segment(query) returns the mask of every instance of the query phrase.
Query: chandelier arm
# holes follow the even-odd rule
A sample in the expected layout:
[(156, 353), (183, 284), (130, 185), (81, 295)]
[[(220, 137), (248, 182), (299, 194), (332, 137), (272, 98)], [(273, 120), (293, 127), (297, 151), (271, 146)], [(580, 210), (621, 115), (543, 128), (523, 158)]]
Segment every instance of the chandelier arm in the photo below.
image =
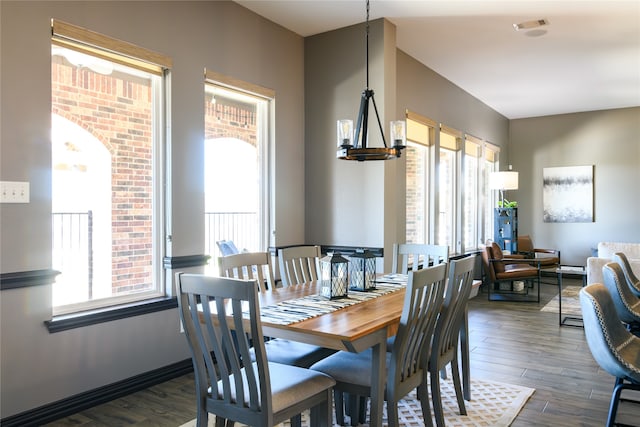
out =
[(385, 148), (387, 148), (387, 145), (386, 140), (384, 134), (382, 123), (381, 123), (378, 111), (375, 100), (373, 91), (371, 91), (371, 100), (373, 103), (374, 109), (378, 124), (380, 132), (383, 142)]
[(357, 118), (355, 133), (353, 143), (354, 148), (358, 146), (360, 139), (360, 134), (362, 130), (363, 135), (361, 147), (367, 148), (365, 147), (367, 146), (366, 142), (368, 115), (368, 101), (369, 97), (367, 88), (362, 93), (359, 111)]

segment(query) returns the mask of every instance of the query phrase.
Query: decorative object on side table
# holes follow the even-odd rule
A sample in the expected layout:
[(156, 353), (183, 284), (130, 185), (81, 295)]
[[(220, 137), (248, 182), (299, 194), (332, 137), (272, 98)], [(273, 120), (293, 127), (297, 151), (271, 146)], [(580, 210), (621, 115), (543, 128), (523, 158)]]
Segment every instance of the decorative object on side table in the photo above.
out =
[(376, 257), (369, 251), (365, 249), (357, 249), (355, 253), (350, 258), (349, 270), (350, 280), (350, 289), (361, 291), (367, 291), (375, 288), (376, 262)]
[(349, 261), (338, 253), (330, 253), (320, 260), (321, 286), (321, 296), (331, 299), (343, 298), (348, 296), (349, 279), (348, 275), (349, 271)]

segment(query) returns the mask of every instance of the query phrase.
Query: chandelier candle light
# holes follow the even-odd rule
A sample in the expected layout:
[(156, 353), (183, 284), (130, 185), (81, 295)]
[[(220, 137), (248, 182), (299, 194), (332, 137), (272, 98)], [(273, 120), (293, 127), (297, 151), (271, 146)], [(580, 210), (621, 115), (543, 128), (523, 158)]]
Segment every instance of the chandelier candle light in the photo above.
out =
[[(337, 120), (337, 143), (338, 147), (337, 154), (337, 159), (362, 161), (375, 160), (385, 160), (400, 157), (401, 151), (406, 145), (406, 121), (391, 121), (390, 136), (393, 146), (389, 148), (386, 141), (374, 97), (374, 91), (369, 88), (369, 0), (366, 0), (366, 87), (362, 93), (354, 137), (354, 128), (352, 120)], [(379, 129), (384, 147), (368, 147), (368, 121), (370, 100), (373, 105)]]

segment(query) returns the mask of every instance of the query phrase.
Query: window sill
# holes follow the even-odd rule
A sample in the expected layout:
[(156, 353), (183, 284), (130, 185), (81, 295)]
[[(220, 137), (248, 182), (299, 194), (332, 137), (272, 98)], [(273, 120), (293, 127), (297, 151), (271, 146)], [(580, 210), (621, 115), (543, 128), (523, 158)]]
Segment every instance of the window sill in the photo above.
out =
[(50, 333), (54, 333), (111, 321), (161, 311), (177, 308), (177, 300), (174, 296), (173, 298), (161, 298), (101, 309), (55, 317), (50, 320), (44, 322)]

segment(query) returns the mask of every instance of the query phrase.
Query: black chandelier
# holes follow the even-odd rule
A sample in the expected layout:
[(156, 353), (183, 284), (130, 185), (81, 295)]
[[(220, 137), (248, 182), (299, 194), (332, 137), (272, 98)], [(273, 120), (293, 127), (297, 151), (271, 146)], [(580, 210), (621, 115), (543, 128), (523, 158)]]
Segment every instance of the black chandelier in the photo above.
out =
[[(377, 160), (385, 160), (400, 157), (401, 151), (406, 145), (406, 123), (402, 121), (392, 121), (390, 135), (394, 146), (388, 147), (386, 141), (374, 97), (374, 91), (369, 88), (369, 0), (366, 0), (366, 86), (361, 96), (360, 105), (354, 136), (352, 120), (337, 120), (337, 143), (338, 147), (337, 154), (337, 159), (362, 161)], [(370, 100), (373, 106), (384, 147), (368, 147), (368, 121)]]

